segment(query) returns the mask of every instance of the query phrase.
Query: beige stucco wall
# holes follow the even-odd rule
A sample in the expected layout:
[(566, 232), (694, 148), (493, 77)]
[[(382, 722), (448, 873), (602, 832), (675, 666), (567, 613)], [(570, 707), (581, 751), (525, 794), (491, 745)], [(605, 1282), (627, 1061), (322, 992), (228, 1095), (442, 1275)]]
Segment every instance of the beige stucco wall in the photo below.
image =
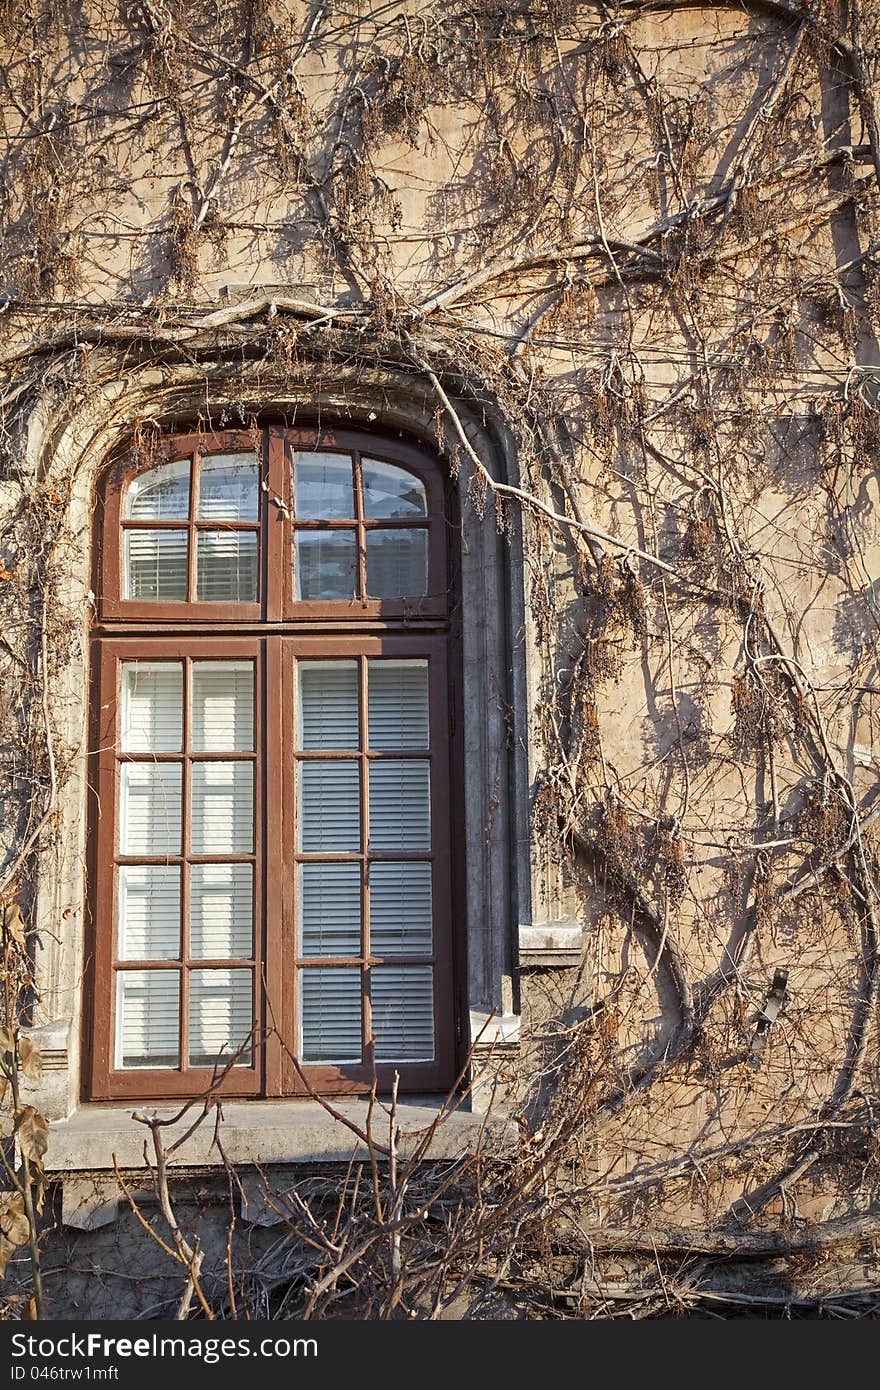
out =
[[(458, 410), (471, 447), (497, 482), (524, 487), (573, 526), (528, 509), (505, 536), (474, 504), (473, 466), (446, 417), (440, 447), (460, 463), (472, 757), (468, 759), (469, 999), (476, 1031), (494, 1009), (507, 1068), (521, 1017), (534, 1034), (603, 1002), (613, 1056), (595, 1055), (610, 1088), (674, 1041), (681, 1019), (662, 948), (674, 939), (699, 1005), (723, 975), (733, 977), (700, 1019), (700, 1040), (685, 1063), (599, 1126), (597, 1193), (611, 1210), (635, 1173), (810, 1120), (838, 1085), (868, 950), (859, 901), (824, 884), (781, 910), (777, 895), (823, 857), (800, 812), (839, 772), (865, 814), (874, 806), (878, 758), (875, 579), (880, 553), (875, 464), (823, 436), (817, 416), (875, 379), (878, 350), (862, 257), (876, 200), (868, 148), (842, 64), (765, 6), (683, 6), (627, 16), (619, 32), (586, 6), (540, 42), (527, 21), (478, 43), (461, 8), (404, 4), (330, 22), (300, 52), (270, 34), (266, 56), (227, 70), (220, 54), (242, 36), (196, 31), (189, 47), (162, 33), (111, 36), (97, 10), (93, 30), (45, 34), (41, 89), (29, 110), (8, 101), (3, 114), (13, 147), (3, 249), (8, 390), (34, 377), (7, 411), (9, 515), (27, 492), (53, 487), (67, 500), (55, 598), (69, 623), (51, 683), (52, 730), (65, 776), (37, 879), (39, 1027), (48, 1062), (39, 1102), (59, 1122), (77, 1110), (84, 959), (85, 691), (91, 506), (99, 467), (137, 425), (204, 418), (225, 410), (324, 414), (432, 435), (440, 402), (421, 367), (428, 357)], [(659, 939), (610, 888), (600, 854), (574, 851), (572, 828), (589, 838), (609, 804), (616, 810), (615, 844), (658, 913)], [(751, 652), (754, 672), (780, 671), (771, 749), (743, 745), (732, 704)], [(716, 1184), (673, 1186), (665, 1200), (668, 1217), (715, 1220), (765, 1172), (758, 1164)], [(646, 590), (637, 626), (613, 602), (625, 572), (595, 573), (577, 525), (610, 534), (605, 556), (627, 560)], [(775, 967), (788, 969), (791, 1000), (757, 1071), (744, 1061)], [(570, 761), (568, 689), (593, 664), (588, 694), (599, 738)], [(844, 1192), (831, 1181), (803, 1210), (817, 1213), (873, 1201), (872, 1183)], [(531, 414), (561, 428), (561, 458), (525, 448)], [(381, 85), (382, 56), (405, 60), (396, 127)], [(544, 139), (548, 90), (561, 102), (591, 92), (560, 120), (555, 144)], [(769, 618), (794, 666), (769, 656), (760, 616)], [(325, 330), (291, 299), (348, 315)], [(692, 550), (693, 523), (711, 512), (707, 559)], [(876, 1024), (859, 1085), (877, 1089)], [(21, 98), (26, 57), (12, 45), (10, 80)], [(737, 196), (746, 142), (754, 201)], [(659, 831), (671, 834), (681, 864), (658, 857)], [(266, 11), (298, 33), (301, 6)], [(806, 720), (816, 712), (828, 736), (819, 756)], [(791, 92), (779, 88), (796, 41), (801, 44)], [(27, 344), (58, 335), (57, 349), (30, 359)], [(307, 175), (281, 169), (292, 139)], [(478, 74), (486, 68), (499, 105), (488, 111)], [(198, 327), (220, 307), (232, 310), (228, 323)], [(707, 380), (716, 417), (704, 438)], [(806, 715), (789, 694), (799, 671)], [(848, 311), (833, 317), (839, 285)]]

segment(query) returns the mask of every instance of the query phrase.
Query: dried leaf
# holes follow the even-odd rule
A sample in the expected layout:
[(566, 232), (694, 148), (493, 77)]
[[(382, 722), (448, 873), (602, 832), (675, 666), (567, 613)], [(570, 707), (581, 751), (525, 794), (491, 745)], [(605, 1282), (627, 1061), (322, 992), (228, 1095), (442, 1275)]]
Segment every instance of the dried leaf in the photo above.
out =
[(3, 910), (3, 929), (18, 945), (24, 945), (26, 938), (26, 926), (20, 905), (16, 903), (6, 904)]
[(29, 1227), (22, 1195), (17, 1192), (1, 1192), (0, 1197), (0, 1231), (13, 1248), (26, 1243), (29, 1237)]
[(27, 1161), (39, 1163), (48, 1146), (48, 1125), (44, 1118), (31, 1106), (23, 1106), (16, 1114), (15, 1129), (22, 1155)]
[(19, 1036), (19, 1054), (21, 1071), (28, 1080), (38, 1082), (42, 1076), (42, 1053), (33, 1040), (25, 1036)]
[(10, 1259), (17, 1247), (9, 1241), (4, 1234), (0, 1230), (0, 1279), (5, 1277), (7, 1267)]
[(4, 1027), (0, 1027), (0, 1052), (8, 1054), (14, 1051), (14, 1042), (12, 1032)]

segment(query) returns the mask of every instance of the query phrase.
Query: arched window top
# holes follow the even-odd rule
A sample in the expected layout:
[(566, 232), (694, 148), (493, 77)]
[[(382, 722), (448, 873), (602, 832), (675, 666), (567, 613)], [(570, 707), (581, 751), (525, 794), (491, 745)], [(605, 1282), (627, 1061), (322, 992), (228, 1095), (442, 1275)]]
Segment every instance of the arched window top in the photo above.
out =
[(189, 516), (190, 494), (190, 460), (184, 459), (158, 466), (131, 480), (127, 486), (123, 514), (125, 520), (156, 520), (185, 519)]
[(104, 480), (102, 534), (99, 539), (101, 612), (104, 618), (215, 620), (244, 619), (280, 621), (327, 615), (396, 618), (417, 612), (435, 617), (446, 611), (448, 586), (444, 548), (444, 485), (436, 459), (415, 446), (355, 432), (269, 429), (169, 438), (160, 461), (125, 458)]

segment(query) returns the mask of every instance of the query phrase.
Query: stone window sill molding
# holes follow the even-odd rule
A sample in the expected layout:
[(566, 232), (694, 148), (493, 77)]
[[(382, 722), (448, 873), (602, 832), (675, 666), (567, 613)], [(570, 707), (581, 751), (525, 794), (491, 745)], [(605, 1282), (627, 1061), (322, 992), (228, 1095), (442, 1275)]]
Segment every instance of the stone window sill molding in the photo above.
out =
[[(51, 1122), (49, 1147), (44, 1161), (47, 1174), (63, 1184), (63, 1226), (90, 1231), (116, 1220), (120, 1197), (114, 1173), (114, 1156), (120, 1169), (129, 1174), (146, 1173), (144, 1142), (150, 1138), (144, 1125), (133, 1119), (131, 1107), (83, 1106), (67, 1119)], [(365, 1160), (369, 1153), (354, 1133), (316, 1101), (246, 1101), (223, 1103), (222, 1140), (227, 1159), (240, 1170), (245, 1186), (254, 1186), (256, 1167), (260, 1170), (291, 1166), (348, 1162), (354, 1155)], [(486, 1115), (461, 1108), (450, 1113), (438, 1127), (426, 1156), (433, 1161), (460, 1158), (486, 1131)], [(194, 1170), (217, 1169), (222, 1161), (214, 1143), (214, 1120), (210, 1115), (174, 1156), (174, 1172), (181, 1177)], [(406, 1157), (441, 1110), (442, 1101), (436, 1097), (409, 1100), (398, 1105), (399, 1155)], [(364, 1129), (367, 1116), (367, 1100), (334, 1101), (334, 1109)], [(387, 1142), (388, 1113), (377, 1104), (373, 1112), (373, 1134), (378, 1144)], [(168, 1146), (187, 1129), (197, 1111), (191, 1110), (178, 1124), (163, 1131)], [(173, 1117), (180, 1105), (143, 1106), (143, 1110)], [(242, 1211), (244, 1220), (269, 1225), (269, 1219)]]
[(519, 966), (524, 969), (535, 967), (568, 967), (579, 964), (584, 946), (584, 932), (580, 920), (568, 918), (519, 925)]
[[(317, 1102), (296, 1100), (223, 1102), (222, 1140), (224, 1150), (232, 1164), (253, 1165), (347, 1162), (356, 1150), (359, 1157), (367, 1157), (367, 1150), (352, 1131)], [(52, 1122), (44, 1166), (50, 1175), (113, 1171), (114, 1157), (122, 1171), (144, 1169), (144, 1141), (150, 1138), (145, 1126), (132, 1118), (132, 1105), (124, 1106), (83, 1106), (66, 1119)], [(485, 1115), (462, 1109), (455, 1110), (438, 1126), (428, 1157), (440, 1159), (458, 1156), (475, 1140), (485, 1122)], [(399, 1103), (397, 1111), (401, 1156), (406, 1156), (439, 1113), (442, 1102), (436, 1097)], [(175, 1155), (175, 1168), (215, 1167), (222, 1161), (214, 1143), (214, 1121), (210, 1115)], [(363, 1129), (367, 1114), (367, 1100), (333, 1101), (334, 1108)], [(377, 1143), (386, 1142), (388, 1117), (377, 1102), (373, 1114), (373, 1130)], [(168, 1146), (191, 1125), (197, 1110), (192, 1110), (175, 1126), (163, 1131)], [(139, 1108), (163, 1116), (174, 1116), (180, 1106), (156, 1104)]]

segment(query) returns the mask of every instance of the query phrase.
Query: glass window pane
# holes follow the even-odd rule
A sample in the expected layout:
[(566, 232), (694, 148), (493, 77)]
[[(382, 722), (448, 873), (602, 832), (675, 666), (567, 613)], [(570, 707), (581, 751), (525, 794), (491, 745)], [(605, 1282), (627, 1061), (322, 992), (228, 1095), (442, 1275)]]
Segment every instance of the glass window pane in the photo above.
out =
[(294, 459), (295, 514), (298, 519), (318, 520), (325, 519), (349, 519), (355, 516), (353, 496), (353, 469), (351, 456), (347, 454), (310, 452), (297, 452)]
[(300, 871), (300, 926), (301, 954), (311, 956), (359, 956), (361, 949), (361, 863), (349, 863), (318, 863), (302, 865)]
[(300, 789), (298, 814), (300, 850), (307, 853), (354, 852), (360, 851), (360, 784), (358, 763), (346, 761), (315, 761), (300, 763), (299, 773)]
[(192, 806), (190, 836), (191, 852), (197, 854), (251, 853), (253, 849), (253, 823), (254, 809), (253, 764), (241, 761), (193, 762), (192, 769)]
[(181, 871), (179, 866), (153, 865), (128, 865), (119, 868), (119, 959), (138, 960), (179, 959), (181, 947), (180, 934), (180, 911)]
[(369, 877), (370, 895), (370, 954), (412, 956), (431, 954), (432, 946), (432, 914), (431, 865), (426, 862), (375, 862), (370, 865)]
[(157, 856), (181, 853), (181, 767), (179, 763), (124, 763), (120, 769), (120, 819), (119, 838), (120, 852), (129, 855)]
[(364, 514), (367, 518), (386, 519), (404, 519), (415, 516), (423, 516), (427, 514), (425, 488), (419, 479), (405, 470), (382, 461), (363, 458), (361, 464), (364, 494)]
[(433, 973), (431, 966), (376, 966), (371, 969), (370, 989), (372, 1028), (376, 1043), (376, 1062), (401, 1062), (432, 1061), (434, 1056)]
[(223, 752), (230, 751), (252, 751), (254, 747), (254, 664), (249, 661), (235, 662), (195, 662), (192, 668), (192, 745), (195, 751)]
[(125, 531), (124, 564), (124, 596), (129, 599), (156, 602), (186, 601), (188, 576), (188, 532), (181, 530), (130, 530)]
[(312, 531), (296, 533), (296, 593), (299, 600), (344, 600), (353, 598), (357, 591), (357, 551), (354, 531)]
[(393, 530), (380, 528), (366, 532), (367, 595), (374, 598), (387, 598), (424, 595), (427, 590), (427, 534), (425, 530), (397, 529)]
[(195, 864), (190, 868), (190, 952), (193, 957), (216, 959), (248, 959), (253, 957), (253, 866), (247, 863), (231, 864)]
[(179, 1066), (180, 975), (177, 970), (148, 971), (119, 971), (117, 989), (116, 1066), (126, 1068), (160, 1067), (167, 1068)]
[[(189, 1065), (194, 1066), (222, 1066), (247, 1039), (253, 1026), (253, 1002), (252, 971), (245, 969), (200, 969), (189, 972)], [(250, 1065), (253, 1058), (249, 1048), (235, 1065)]]
[(179, 752), (182, 747), (183, 711), (183, 672), (181, 663), (125, 662), (122, 671), (122, 713), (121, 748), (127, 752)]
[(428, 700), (428, 664), (426, 660), (369, 660), (368, 665), (368, 703), (369, 747), (379, 750), (427, 749), (429, 745)]
[(415, 851), (430, 849), (430, 804), (429, 765), (427, 761), (411, 761), (383, 760), (371, 762), (369, 774), (370, 849), (374, 851), (406, 850)]
[(202, 520), (231, 521), (249, 521), (259, 519), (259, 464), (253, 452), (202, 457), (200, 464), (199, 489), (197, 516)]
[(324, 1062), (328, 1063), (359, 1062), (362, 1056), (362, 1005), (361, 972), (355, 968), (329, 967), (302, 971), (300, 976), (301, 1032), (300, 1056), (303, 1062)]
[(198, 534), (197, 549), (197, 600), (203, 602), (256, 602), (258, 585), (257, 565), (258, 557), (257, 534), (252, 531), (203, 531)]
[(170, 520), (187, 519), (189, 515), (190, 459), (183, 459), (159, 466), (132, 480), (126, 488), (122, 517), (126, 520)]
[(299, 746), (304, 749), (331, 749), (346, 750), (359, 748), (358, 678), (358, 663), (354, 661), (299, 662)]

